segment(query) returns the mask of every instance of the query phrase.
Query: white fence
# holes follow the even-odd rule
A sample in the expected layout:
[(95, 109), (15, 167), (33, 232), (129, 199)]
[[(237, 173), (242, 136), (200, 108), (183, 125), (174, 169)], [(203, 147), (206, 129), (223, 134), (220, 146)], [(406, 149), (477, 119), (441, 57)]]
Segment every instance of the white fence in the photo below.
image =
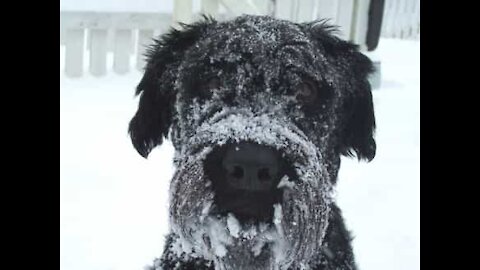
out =
[[(94, 76), (104, 76), (111, 66), (116, 74), (126, 74), (133, 66), (140, 71), (144, 65), (143, 55), (145, 48), (154, 36), (161, 34), (170, 27), (177, 27), (176, 22), (190, 22), (198, 18), (201, 13), (211, 15), (221, 20), (244, 14), (264, 14), (299, 22), (310, 21), (319, 18), (330, 18), (332, 23), (339, 25), (342, 37), (364, 46), (366, 39), (369, 0), (225, 0), (202, 0), (200, 12), (193, 12), (192, 6), (192, 0), (174, 0), (174, 8), (172, 14), (162, 13), (66, 12), (60, 12), (60, 34), (61, 44), (65, 46), (65, 72), (68, 77), (81, 77), (85, 67)], [(386, 0), (385, 7), (385, 15), (390, 17), (384, 18), (385, 26), (382, 30), (382, 35), (396, 37), (414, 36), (419, 29), (419, 0)], [(106, 61), (112, 57), (114, 61)]]
[(107, 56), (113, 53), (113, 69), (116, 73), (121, 74), (128, 72), (132, 65), (132, 55), (135, 55), (134, 63), (137, 69), (144, 68), (143, 55), (145, 47), (151, 40), (154, 35), (162, 33), (169, 27), (171, 20), (171, 14), (147, 13), (106, 13), (84, 12), (61, 12), (60, 17), (61, 25), (60, 34), (61, 44), (65, 45), (65, 72), (68, 77), (77, 77), (83, 74), (85, 63), (83, 62), (87, 59), (88, 69), (93, 76), (100, 76), (105, 75), (107, 71)]
[(411, 39), (418, 39), (420, 32), (420, 0), (385, 0), (385, 4), (381, 36), (384, 37), (394, 38)]

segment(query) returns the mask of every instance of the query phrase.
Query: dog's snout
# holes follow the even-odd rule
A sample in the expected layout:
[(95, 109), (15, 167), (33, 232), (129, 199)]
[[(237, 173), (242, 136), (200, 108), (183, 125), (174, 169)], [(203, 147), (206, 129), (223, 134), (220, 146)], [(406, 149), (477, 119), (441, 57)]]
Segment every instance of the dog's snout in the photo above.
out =
[(244, 143), (242, 144), (230, 145), (226, 150), (222, 159), (222, 166), (223, 166), (227, 183), (230, 187), (241, 190), (254, 191), (266, 191), (274, 188), (281, 176), (281, 163), (279, 155), (274, 150), (267, 147), (251, 143)]

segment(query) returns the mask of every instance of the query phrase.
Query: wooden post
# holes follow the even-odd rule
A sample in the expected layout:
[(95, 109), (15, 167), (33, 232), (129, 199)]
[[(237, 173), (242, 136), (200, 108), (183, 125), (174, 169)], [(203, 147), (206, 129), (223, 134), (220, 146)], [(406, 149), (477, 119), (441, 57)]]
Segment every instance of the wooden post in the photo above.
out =
[(385, 0), (384, 13), (383, 15), (382, 26), (381, 36), (384, 37), (388, 37), (389, 33), (389, 25), (391, 14), (390, 16), (391, 4), (392, 6), (391, 0)]
[(223, 5), (229, 13), (233, 14), (234, 16), (238, 16), (244, 14), (248, 14), (259, 15), (261, 14), (258, 8), (251, 1), (243, 0), (245, 1), (231, 0), (221, 0)]
[[(255, 3), (259, 13), (263, 15), (272, 15), (272, 7), (273, 9), (272, 3), (273, 5), (272, 0), (256, 0), (251, 2)], [(316, 0), (312, 0), (310, 1), (314, 1)]]
[(115, 31), (114, 44), (114, 55), (113, 70), (118, 74), (124, 74), (128, 72), (130, 67), (130, 48), (132, 37), (132, 31), (128, 29), (118, 29)]
[(411, 39), (415, 37), (415, 31), (414, 33), (415, 26), (414, 26), (416, 21), (415, 18), (415, 8), (417, 0), (409, 0), (407, 12), (408, 24), (407, 33), (408, 38)]
[(393, 9), (394, 14), (392, 22), (393, 36), (391, 37), (395, 38), (399, 38), (401, 35), (401, 20), (402, 20), (401, 16), (402, 14), (403, 0), (396, 0), (395, 7), (394, 11)]
[(297, 1), (295, 0), (276, 0), (275, 9), (275, 17), (279, 18), (280, 19), (291, 20), (295, 20), (296, 18), (296, 11), (295, 13)]
[(91, 29), (91, 36), (90, 59), (90, 64), (89, 69), (91, 74), (95, 76), (102, 76), (106, 74), (107, 46), (107, 29)]
[(179, 28), (179, 23), (190, 23), (192, 19), (192, 0), (174, 0), (174, 4), (172, 18), (172, 27), (177, 28)]
[(391, 12), (390, 17), (390, 37), (396, 37), (397, 21), (398, 16), (399, 4), (398, 0), (395, 1), (391, 0), (392, 2)]
[(68, 77), (80, 77), (83, 73), (84, 34), (84, 29), (67, 29), (65, 37), (65, 72)]
[(65, 31), (62, 29), (60, 29), (60, 43), (61, 45), (65, 45)]
[(352, 25), (352, 35), (350, 38), (353, 42), (359, 45), (362, 50), (366, 50), (366, 39), (368, 24), (368, 16), (369, 12), (370, 0), (357, 0), (355, 1)]
[(397, 33), (398, 33), (397, 37), (404, 38), (406, 33), (405, 34), (406, 18), (405, 19), (406, 12), (407, 0), (398, 0), (400, 5), (399, 8), (398, 19), (396, 24), (398, 28)]
[(202, 0), (201, 5), (201, 12), (202, 14), (209, 15), (213, 17), (217, 16), (219, 8), (219, 0)]
[(137, 70), (142, 71), (145, 65), (145, 59), (144, 54), (147, 47), (152, 41), (152, 39), (154, 32), (153, 30), (148, 30), (140, 29), (138, 34), (137, 53), (136, 51), (137, 56), (137, 60), (136, 65)]
[[(338, 4), (339, 6), (338, 0), (318, 0), (317, 15), (316, 13), (317, 18), (324, 19), (330, 19), (330, 23), (336, 24), (337, 16)], [(352, 2), (351, 0), (349, 1)]]
[(413, 10), (414, 15), (414, 21), (413, 30), (414, 38), (418, 38), (418, 36), (420, 33), (420, 0), (416, 0), (415, 2), (415, 6)]
[(299, 22), (309, 22), (313, 20), (314, 19), (315, 11), (315, 0), (302, 0), (302, 1), (298, 3), (297, 17), (296, 21)]
[(352, 28), (353, 5), (353, 0), (337, 0), (339, 1), (338, 5), (337, 14), (337, 24), (340, 28), (340, 31), (339, 36), (345, 40), (349, 40), (351, 36)]

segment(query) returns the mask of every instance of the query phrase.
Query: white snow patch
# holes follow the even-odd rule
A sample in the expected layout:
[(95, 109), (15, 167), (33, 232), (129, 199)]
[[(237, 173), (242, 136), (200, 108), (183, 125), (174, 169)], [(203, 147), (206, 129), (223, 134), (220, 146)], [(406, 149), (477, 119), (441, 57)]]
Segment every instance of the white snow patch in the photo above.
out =
[(215, 219), (211, 219), (210, 225), (209, 228), (209, 235), (212, 247), (214, 254), (218, 257), (222, 257), (226, 255), (227, 254), (227, 250), (226, 245), (230, 243), (231, 242), (226, 232), (225, 227), (223, 224)]
[(284, 175), (281, 179), (278, 185), (277, 184), (277, 188), (282, 188), (286, 187), (287, 188), (293, 188), (294, 186), (294, 182), (290, 181), (289, 182), (289, 177), (286, 175)]
[(205, 201), (204, 207), (203, 207), (200, 219), (201, 222), (203, 222), (208, 215), (211, 207), (213, 203), (213, 201), (207, 201), (206, 203)]
[(238, 238), (239, 237), (239, 233), (241, 229), (241, 226), (239, 222), (235, 217), (233, 214), (229, 213), (227, 219), (227, 226), (231, 236)]
[(273, 223), (277, 226), (279, 226), (281, 224), (282, 218), (282, 208), (281, 204), (274, 204), (274, 212)]

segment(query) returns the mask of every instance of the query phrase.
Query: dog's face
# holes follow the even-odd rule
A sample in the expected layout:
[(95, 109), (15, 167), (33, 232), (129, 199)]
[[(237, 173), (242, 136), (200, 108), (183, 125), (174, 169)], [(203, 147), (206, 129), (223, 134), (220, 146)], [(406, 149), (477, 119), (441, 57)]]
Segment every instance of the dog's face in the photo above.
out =
[(356, 155), (361, 159), (371, 160), (375, 154), (373, 132), (375, 125), (370, 87), (367, 76), (373, 70), (370, 60), (357, 51), (357, 47), (332, 35), (332, 28), (323, 23), (296, 24), (267, 17), (244, 16), (228, 22), (216, 22), (208, 19), (163, 36), (151, 47), (144, 76), (137, 89), (137, 94), (141, 94), (139, 108), (130, 125), (129, 131), (135, 148), (144, 157), (169, 134), (175, 147), (177, 171), (171, 186), (171, 229), (179, 236), (178, 245), (181, 251), (211, 259), (226, 269), (269, 269), (273, 264), (285, 267), (305, 264), (321, 243), (328, 225), (328, 216), (341, 155)]

